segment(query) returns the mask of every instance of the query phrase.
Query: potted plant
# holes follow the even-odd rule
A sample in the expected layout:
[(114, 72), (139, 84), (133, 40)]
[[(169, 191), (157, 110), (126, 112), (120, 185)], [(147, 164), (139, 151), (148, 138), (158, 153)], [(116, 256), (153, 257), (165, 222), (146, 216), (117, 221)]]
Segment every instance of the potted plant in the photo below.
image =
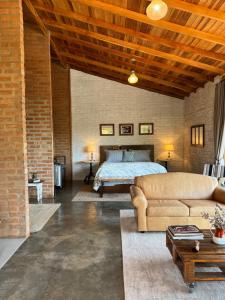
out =
[(209, 220), (210, 224), (212, 225), (212, 229), (216, 230), (214, 231), (216, 232), (212, 233), (213, 237), (213, 242), (217, 244), (224, 245), (225, 245), (225, 210), (218, 204), (216, 204), (214, 216), (210, 216), (209, 213), (204, 212), (202, 215), (203, 218)]

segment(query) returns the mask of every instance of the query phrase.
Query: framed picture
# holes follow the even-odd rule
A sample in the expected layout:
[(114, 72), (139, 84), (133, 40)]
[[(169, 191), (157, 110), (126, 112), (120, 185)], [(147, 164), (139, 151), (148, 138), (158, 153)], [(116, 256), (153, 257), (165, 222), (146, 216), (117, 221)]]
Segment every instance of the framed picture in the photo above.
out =
[(114, 136), (115, 132), (114, 134), (114, 124), (100, 124), (100, 136)]
[(204, 147), (205, 143), (205, 128), (204, 124), (199, 124), (201, 125), (196, 125), (191, 127), (191, 145), (197, 147)]
[(153, 135), (154, 133), (154, 124), (152, 123), (139, 123), (139, 135)]
[(119, 135), (121, 136), (125, 136), (129, 135), (129, 136), (134, 134), (133, 126), (134, 128), (133, 124), (119, 124)]

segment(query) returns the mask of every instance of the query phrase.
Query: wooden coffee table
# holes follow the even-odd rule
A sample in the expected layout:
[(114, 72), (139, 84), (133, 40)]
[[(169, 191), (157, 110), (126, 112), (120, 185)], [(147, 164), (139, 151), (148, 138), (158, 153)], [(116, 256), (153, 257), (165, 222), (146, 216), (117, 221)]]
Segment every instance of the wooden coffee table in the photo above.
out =
[[(173, 240), (167, 230), (166, 233), (166, 244), (172, 256), (174, 262), (178, 267), (183, 277), (184, 281), (188, 286), (189, 292), (193, 292), (196, 282), (201, 281), (225, 281), (225, 246), (216, 245), (212, 242), (212, 238), (209, 230), (203, 230), (204, 236), (204, 240), (200, 240), (200, 251), (196, 253), (191, 250), (195, 244), (193, 240)], [(217, 267), (217, 270), (212, 271), (213, 267)], [(209, 268), (207, 269), (201, 271), (201, 268)]]

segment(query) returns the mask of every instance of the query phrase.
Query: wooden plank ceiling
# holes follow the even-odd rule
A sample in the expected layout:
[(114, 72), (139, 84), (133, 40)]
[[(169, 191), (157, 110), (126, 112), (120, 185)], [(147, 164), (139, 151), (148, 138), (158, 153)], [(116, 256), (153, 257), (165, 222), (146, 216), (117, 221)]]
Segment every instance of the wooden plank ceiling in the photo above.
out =
[(25, 4), (37, 21), (43, 32), (49, 30), (51, 34), (52, 56), (60, 61), (63, 65), (92, 74), (127, 84), (127, 79), (132, 69), (136, 71), (140, 81), (134, 86), (148, 90), (172, 96), (182, 99), (187, 96), (208, 81), (213, 79), (217, 75), (224, 75), (225, 71), (225, 0), (163, 0), (168, 4), (169, 10), (164, 20), (152, 21), (146, 16), (145, 10), (150, 1), (144, 0), (24, 0)]

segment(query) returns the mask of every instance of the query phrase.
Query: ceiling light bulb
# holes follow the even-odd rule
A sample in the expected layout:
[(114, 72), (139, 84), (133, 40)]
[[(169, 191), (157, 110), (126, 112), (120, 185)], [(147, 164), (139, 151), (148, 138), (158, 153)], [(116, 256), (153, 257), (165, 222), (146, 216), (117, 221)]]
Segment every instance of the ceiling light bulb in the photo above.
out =
[(153, 10), (157, 12), (158, 10), (159, 12), (161, 8), (159, 4), (155, 4), (152, 8)]
[(136, 74), (135, 75), (135, 71), (132, 70), (130, 76), (128, 77), (128, 81), (130, 84), (134, 84), (138, 82), (138, 78)]
[(149, 18), (153, 20), (159, 20), (166, 16), (166, 15), (168, 11), (168, 7), (166, 3), (161, 0), (152, 0), (150, 4), (148, 6), (146, 10), (146, 13)]

